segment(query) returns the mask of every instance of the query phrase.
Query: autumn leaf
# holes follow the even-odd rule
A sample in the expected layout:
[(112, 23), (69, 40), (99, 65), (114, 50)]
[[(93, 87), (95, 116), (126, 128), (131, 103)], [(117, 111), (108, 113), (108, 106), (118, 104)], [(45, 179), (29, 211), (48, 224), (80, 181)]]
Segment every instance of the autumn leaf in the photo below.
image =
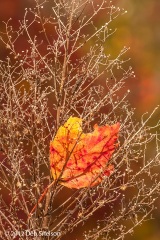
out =
[(109, 164), (109, 161), (117, 145), (117, 141), (120, 124), (118, 123), (110, 126), (108, 125), (102, 126), (94, 125), (94, 131), (90, 133), (84, 133), (82, 130), (82, 119), (75, 117), (70, 117), (64, 125), (59, 128), (55, 137), (50, 144), (50, 162), (51, 170), (54, 180), (56, 180), (61, 184), (69, 188), (75, 188), (77, 189), (90, 186), (94, 186), (102, 181), (104, 175), (108, 176), (112, 173), (114, 169), (113, 165)]

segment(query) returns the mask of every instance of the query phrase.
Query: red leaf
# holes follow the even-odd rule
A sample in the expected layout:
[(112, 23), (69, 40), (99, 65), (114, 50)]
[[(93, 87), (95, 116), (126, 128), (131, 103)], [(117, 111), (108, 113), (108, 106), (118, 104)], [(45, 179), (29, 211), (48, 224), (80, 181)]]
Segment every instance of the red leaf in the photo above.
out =
[(66, 187), (79, 189), (84, 187), (93, 186), (101, 182), (104, 175), (109, 176), (114, 170), (114, 166), (108, 163), (116, 147), (116, 141), (117, 141), (120, 124), (118, 123), (111, 126), (107, 125), (103, 126), (99, 126), (96, 124), (92, 133), (83, 133), (82, 128), (82, 119), (75, 117), (70, 117), (64, 125), (59, 128), (57, 133), (54, 139), (50, 144), (50, 159), (51, 169), (54, 179), (59, 181), (59, 183), (66, 186)]

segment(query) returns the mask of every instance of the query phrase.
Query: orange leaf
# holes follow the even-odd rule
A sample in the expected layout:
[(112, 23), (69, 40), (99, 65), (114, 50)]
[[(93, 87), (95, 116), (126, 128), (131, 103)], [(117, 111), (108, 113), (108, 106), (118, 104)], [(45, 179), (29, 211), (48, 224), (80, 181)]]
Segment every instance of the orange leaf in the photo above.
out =
[(75, 117), (70, 117), (64, 125), (59, 128), (57, 133), (54, 139), (50, 144), (50, 159), (51, 171), (54, 179), (59, 181), (59, 183), (67, 187), (79, 189), (84, 187), (93, 186), (101, 182), (103, 175), (110, 176), (114, 169), (113, 165), (108, 164), (109, 161), (116, 147), (116, 141), (117, 141), (120, 124), (118, 123), (111, 126), (107, 125), (103, 126), (94, 125), (94, 131), (91, 133), (83, 133), (82, 128), (82, 119)]

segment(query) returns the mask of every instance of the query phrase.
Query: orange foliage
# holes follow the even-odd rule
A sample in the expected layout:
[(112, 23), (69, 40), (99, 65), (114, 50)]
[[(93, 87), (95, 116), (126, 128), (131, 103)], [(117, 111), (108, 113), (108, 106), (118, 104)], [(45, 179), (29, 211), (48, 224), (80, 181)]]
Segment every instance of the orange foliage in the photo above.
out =
[(103, 126), (94, 125), (94, 131), (91, 133), (83, 133), (82, 128), (82, 119), (75, 117), (70, 117), (64, 125), (59, 128), (57, 133), (54, 139), (50, 144), (50, 159), (51, 171), (53, 176), (55, 180), (58, 180), (60, 184), (65, 185), (66, 187), (79, 189), (84, 187), (93, 186), (101, 182), (103, 175), (109, 176), (113, 172), (114, 166), (108, 163), (116, 147), (116, 141), (117, 141), (120, 124), (118, 123), (111, 126), (107, 125)]

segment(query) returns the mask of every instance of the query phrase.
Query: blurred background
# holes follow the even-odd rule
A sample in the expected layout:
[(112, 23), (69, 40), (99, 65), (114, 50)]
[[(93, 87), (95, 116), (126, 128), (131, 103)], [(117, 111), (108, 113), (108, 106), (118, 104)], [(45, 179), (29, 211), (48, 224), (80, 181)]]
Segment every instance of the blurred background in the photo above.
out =
[(127, 14), (122, 17), (118, 19), (117, 26), (119, 25), (117, 35), (114, 39), (114, 43), (117, 47), (121, 47), (122, 44), (124, 44), (128, 47), (130, 47), (128, 54), (131, 58), (131, 65), (135, 71), (136, 78), (133, 85), (132, 92), (132, 103), (136, 108), (138, 113), (141, 114), (145, 111), (151, 111), (154, 107), (156, 105), (160, 103), (160, 94), (159, 96), (160, 88), (160, 17), (159, 13), (160, 7), (160, 1), (154, 0), (128, 0), (120, 0), (122, 1), (117, 1), (117, 5), (127, 10)]
[[(116, 33), (108, 40), (113, 54), (120, 50), (125, 46), (130, 47), (130, 49), (127, 53), (127, 57), (131, 58), (129, 64), (133, 67), (136, 76), (135, 79), (131, 79), (127, 82), (127, 86), (131, 91), (129, 98), (132, 106), (136, 108), (136, 115), (138, 119), (146, 111), (151, 112), (160, 102), (160, 13), (159, 15), (160, 7), (160, 1), (156, 0), (115, 0), (114, 3), (127, 11), (127, 14), (120, 17), (114, 22), (113, 27), (117, 28)], [(32, 4), (32, 0), (28, 0), (24, 1), (20, 0), (0, 0), (0, 31), (4, 31), (4, 26), (1, 21), (6, 21), (10, 18), (12, 18), (12, 25), (17, 26), (17, 20), (22, 19), (25, 7)], [(154, 220), (145, 222), (144, 224), (135, 230), (134, 236), (128, 236), (128, 240), (160, 240), (160, 206), (154, 213)], [(6, 56), (7, 52), (0, 42), (0, 58)], [(155, 123), (160, 117), (160, 110), (154, 116), (153, 122)], [(25, 46), (22, 41), (21, 48), (25, 48)]]

